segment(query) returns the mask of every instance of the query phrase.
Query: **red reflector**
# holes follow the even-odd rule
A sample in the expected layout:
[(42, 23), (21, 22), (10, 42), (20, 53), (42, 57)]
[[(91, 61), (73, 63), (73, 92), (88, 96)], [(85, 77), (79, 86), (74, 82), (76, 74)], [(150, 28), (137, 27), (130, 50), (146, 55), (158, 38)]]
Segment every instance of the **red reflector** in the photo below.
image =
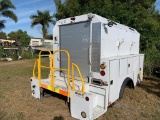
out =
[(105, 75), (105, 71), (101, 70), (103, 71), (100, 71), (100, 73), (103, 77)]
[(111, 102), (107, 103), (110, 105), (113, 103)]
[(72, 17), (71, 20), (74, 21), (75, 21), (75, 17)]
[(85, 97), (86, 101), (89, 101), (89, 97)]

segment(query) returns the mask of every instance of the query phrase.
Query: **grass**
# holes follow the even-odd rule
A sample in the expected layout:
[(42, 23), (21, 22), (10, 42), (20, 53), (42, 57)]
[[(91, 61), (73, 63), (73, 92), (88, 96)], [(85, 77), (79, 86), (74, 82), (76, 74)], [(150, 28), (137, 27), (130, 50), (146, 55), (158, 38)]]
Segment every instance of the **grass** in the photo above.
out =
[[(54, 94), (53, 95), (40, 100), (36, 99), (31, 96), (30, 82), (30, 78), (32, 75), (32, 70), (34, 62), (34, 58), (30, 60), (24, 60), (8, 62), (0, 62), (0, 77), (1, 75), (0, 82), (0, 120), (75, 120), (70, 115), (69, 109), (66, 103), (67, 98), (60, 95)], [(116, 101), (115, 105), (109, 108), (105, 114), (98, 118), (98, 120), (125, 120), (123, 119), (130, 120), (160, 120), (160, 80), (150, 79), (145, 79), (142, 83), (133, 90), (131, 89), (125, 89), (125, 95), (124, 99)]]

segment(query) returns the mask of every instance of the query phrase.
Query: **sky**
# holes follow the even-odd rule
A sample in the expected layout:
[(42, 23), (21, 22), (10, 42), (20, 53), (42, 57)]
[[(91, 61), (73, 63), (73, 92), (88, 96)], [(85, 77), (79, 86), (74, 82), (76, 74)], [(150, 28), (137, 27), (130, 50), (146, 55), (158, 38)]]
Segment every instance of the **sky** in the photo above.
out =
[[(10, 33), (12, 31), (17, 31), (18, 29), (22, 29), (23, 31), (27, 31), (27, 32), (31, 37), (38, 38), (42, 38), (41, 26), (39, 25), (37, 25), (33, 28), (29, 27), (31, 26), (31, 21), (30, 16), (34, 14), (37, 14), (37, 10), (44, 11), (44, 10), (48, 10), (50, 11), (50, 15), (53, 15), (55, 12), (56, 11), (55, 6), (53, 0), (11, 0), (14, 5), (16, 8), (16, 10), (13, 10), (15, 14), (16, 14), (18, 18), (18, 22), (16, 24), (13, 20), (9, 19), (3, 18), (6, 19), (5, 28), (6, 29), (2, 29), (3, 32)], [(53, 25), (50, 24), (48, 31), (49, 34), (52, 34)]]
[[(15, 5), (16, 9), (17, 10), (13, 10), (17, 16), (18, 18), (18, 22), (16, 23), (10, 19), (2, 18), (7, 20), (6, 21), (5, 25), (7, 26), (2, 31), (7, 33), (7, 34), (11, 32), (12, 31), (17, 31), (18, 29), (22, 29), (23, 31), (27, 31), (27, 32), (31, 37), (38, 38), (42, 38), (41, 26), (39, 25), (37, 25), (33, 28), (30, 27), (31, 23), (30, 15), (37, 14), (37, 10), (44, 11), (44, 10), (48, 10), (50, 11), (50, 15), (52, 15), (56, 12), (55, 3), (54, 5), (54, 0), (11, 0), (14, 5)], [(160, 0), (156, 0), (156, 1), (155, 5), (157, 10), (160, 11)], [(52, 31), (54, 26), (50, 24), (48, 31), (49, 34), (52, 34)]]

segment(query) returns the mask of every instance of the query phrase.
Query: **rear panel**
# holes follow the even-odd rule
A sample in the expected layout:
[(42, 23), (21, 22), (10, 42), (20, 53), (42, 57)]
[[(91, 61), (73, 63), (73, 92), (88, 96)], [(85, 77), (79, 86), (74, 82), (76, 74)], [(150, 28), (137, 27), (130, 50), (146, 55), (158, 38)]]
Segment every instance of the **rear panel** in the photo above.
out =
[[(89, 75), (90, 66), (89, 65), (89, 51), (90, 33), (90, 22), (83, 22), (81, 23), (72, 24), (61, 26), (60, 27), (60, 49), (62, 50), (66, 50), (70, 53), (71, 59), (71, 63), (74, 63), (78, 65), (83, 76), (84, 77), (88, 77)], [(67, 56), (63, 53), (61, 53), (60, 58), (60, 67), (63, 68), (67, 68)], [(76, 70), (75, 71), (75, 75), (78, 76), (79, 76)]]

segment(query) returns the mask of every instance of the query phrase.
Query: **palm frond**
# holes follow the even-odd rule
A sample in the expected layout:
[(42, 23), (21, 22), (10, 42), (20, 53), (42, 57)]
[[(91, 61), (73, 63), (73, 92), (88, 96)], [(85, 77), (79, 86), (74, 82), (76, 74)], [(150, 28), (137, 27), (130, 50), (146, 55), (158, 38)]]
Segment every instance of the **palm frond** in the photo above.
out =
[(1, 0), (0, 3), (0, 11), (1, 11), (9, 9), (16, 9), (14, 5), (12, 4), (11, 0)]
[(52, 19), (55, 17), (50, 15), (50, 11), (48, 10), (42, 11), (44, 12), (37, 10), (37, 15), (31, 15), (30, 18), (32, 20), (31, 25), (31, 27), (35, 27), (34, 26), (39, 24), (42, 25), (42, 30), (44, 39), (47, 35), (47, 28), (49, 27), (49, 23), (53, 24), (56, 22)]
[(37, 25), (40, 24), (37, 20), (37, 23), (36, 21), (32, 21), (31, 25), (31, 29), (32, 28)]
[(0, 20), (0, 31), (2, 28), (6, 28), (5, 27), (4, 23), (7, 21), (3, 20)]
[(9, 10), (4, 10), (3, 12), (2, 10), (2, 14), (1, 12), (2, 16), (10, 18), (14, 21), (17, 22), (18, 20), (16, 15), (13, 11)]
[(39, 17), (36, 15), (32, 15), (31, 14), (30, 19), (35, 19)]

